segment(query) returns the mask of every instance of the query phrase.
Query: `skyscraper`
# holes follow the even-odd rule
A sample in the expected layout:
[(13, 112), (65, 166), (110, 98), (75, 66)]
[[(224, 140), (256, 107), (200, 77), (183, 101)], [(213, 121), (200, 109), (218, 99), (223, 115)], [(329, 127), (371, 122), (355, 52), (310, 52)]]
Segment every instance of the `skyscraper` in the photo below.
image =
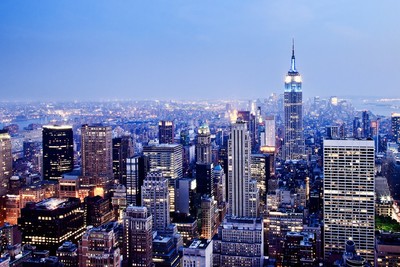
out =
[(170, 223), (170, 214), (168, 186), (168, 179), (164, 178), (161, 172), (150, 172), (147, 176), (142, 187), (142, 206), (145, 206), (150, 214), (152, 215), (153, 224), (153, 229), (156, 231), (163, 231), (167, 228)]
[(373, 262), (374, 248), (374, 233), (375, 225), (374, 221), (375, 211), (374, 191), (375, 187), (374, 168), (374, 142), (371, 140), (324, 140), (324, 218), (324, 239), (325, 259), (329, 258), (332, 253), (344, 251), (346, 241), (351, 240), (355, 243), (361, 256)]
[(173, 121), (167, 121), (161, 120), (158, 125), (159, 131), (159, 143), (162, 144), (173, 144), (174, 142), (174, 125)]
[(47, 126), (43, 126), (42, 132), (43, 148), (43, 178), (46, 180), (57, 180), (61, 179), (62, 174), (69, 172), (73, 170), (74, 162), (73, 139), (73, 133), (72, 126), (45, 125)]
[(199, 127), (198, 131), (196, 149), (196, 154), (197, 158), (196, 162), (199, 163), (208, 163), (208, 164), (212, 162), (211, 145), (211, 135), (209, 127), (207, 125), (203, 125)]
[(93, 183), (97, 185), (111, 182), (113, 177), (112, 145), (112, 132), (110, 126), (95, 125), (91, 126), (87, 125), (82, 125), (81, 130), (81, 143), (82, 165), (82, 175), (86, 177), (90, 177), (89, 185)]
[(283, 159), (290, 160), (301, 159), (305, 152), (305, 145), (303, 129), (303, 116), (302, 93), (302, 80), (301, 76), (297, 70), (295, 65), (294, 42), (293, 43), (292, 50), (291, 67), (285, 78), (284, 105), (284, 121), (285, 125), (284, 136)]
[(132, 138), (129, 135), (123, 135), (125, 136), (114, 138), (112, 140), (113, 167), (114, 179), (121, 184), (126, 184), (126, 170), (127, 164), (126, 166), (127, 159), (133, 156)]
[[(255, 201), (251, 196), (255, 193), (250, 190), (255, 187), (251, 187), (250, 159), (251, 139), (245, 122), (239, 121), (231, 125), (231, 131), (228, 143), (228, 197), (229, 207), (228, 214), (237, 217), (257, 217), (257, 205), (258, 201)], [(256, 186), (254, 190), (258, 190)]]
[(119, 227), (117, 222), (110, 222), (95, 228), (89, 228), (84, 234), (79, 244), (79, 267), (99, 267), (103, 266), (112, 267), (117, 267), (121, 266), (120, 248), (118, 246), (118, 227)]
[(146, 207), (130, 206), (127, 207), (125, 216), (124, 217), (124, 224), (123, 228), (124, 233), (123, 237), (124, 251), (124, 266), (129, 266), (152, 267), (152, 216)]
[(400, 144), (400, 113), (392, 113), (391, 116), (392, 129), (393, 141), (397, 143), (398, 144)]
[(1, 130), (0, 133), (0, 196), (4, 196), (7, 192), (9, 181), (12, 175), (12, 157), (11, 142), (11, 138), (7, 131), (5, 130)]
[(175, 203), (174, 199), (175, 195), (175, 180), (182, 177), (182, 144), (161, 144), (155, 145), (145, 146), (143, 150), (143, 155), (148, 157), (149, 161), (149, 167), (150, 171), (162, 171), (163, 177), (168, 179), (169, 184), (170, 204), (171, 212), (175, 211)]
[(147, 156), (137, 156), (139, 155), (127, 159), (127, 168), (126, 166), (127, 173), (126, 178), (126, 182), (125, 186), (127, 191), (127, 205), (131, 204), (135, 206), (141, 206), (141, 189), (143, 182), (147, 175), (149, 168), (149, 162)]

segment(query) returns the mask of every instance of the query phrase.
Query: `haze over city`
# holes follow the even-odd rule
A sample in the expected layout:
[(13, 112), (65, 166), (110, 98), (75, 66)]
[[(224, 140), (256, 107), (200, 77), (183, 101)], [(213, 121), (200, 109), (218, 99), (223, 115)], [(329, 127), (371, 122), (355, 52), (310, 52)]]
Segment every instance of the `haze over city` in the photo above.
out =
[(333, 95), (348, 96), (395, 97), (397, 92), (392, 80), (396, 77), (400, 55), (398, 48), (400, 42), (398, 11), (400, 7), (400, 2), (392, 0), (383, 2), (361, 1), (168, 1), (2, 1), (0, 5), (0, 49), (1, 53), (0, 70), (0, 89), (6, 93), (1, 100), (98, 100), (121, 99), (244, 99), (263, 97), (281, 91), (284, 76), (289, 67), (292, 37), (296, 39), (297, 66), (304, 79), (304, 94), (306, 98), (317, 95), (324, 97)]

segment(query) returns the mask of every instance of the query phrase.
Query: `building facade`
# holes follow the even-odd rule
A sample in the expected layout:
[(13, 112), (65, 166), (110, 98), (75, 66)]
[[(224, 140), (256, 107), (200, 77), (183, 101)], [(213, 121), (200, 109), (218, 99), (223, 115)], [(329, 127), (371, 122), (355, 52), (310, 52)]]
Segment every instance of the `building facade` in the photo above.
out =
[(374, 218), (375, 214), (375, 206), (374, 143), (372, 140), (324, 140), (324, 194), (323, 198), (324, 208), (324, 240), (325, 260), (333, 253), (345, 250), (344, 246), (347, 240), (351, 240), (356, 244), (358, 253), (363, 257), (372, 262), (374, 258), (375, 224)]
[(43, 148), (43, 179), (48, 180), (58, 180), (62, 178), (62, 174), (69, 172), (73, 170), (74, 163), (73, 138), (73, 133), (72, 126), (46, 125), (48, 126), (43, 126), (42, 132)]
[(282, 157), (286, 160), (294, 160), (303, 158), (305, 153), (305, 145), (303, 129), (303, 114), (302, 91), (302, 80), (301, 76), (297, 70), (295, 65), (294, 44), (293, 42), (291, 63), (291, 67), (285, 78), (284, 103), (284, 145), (282, 153)]

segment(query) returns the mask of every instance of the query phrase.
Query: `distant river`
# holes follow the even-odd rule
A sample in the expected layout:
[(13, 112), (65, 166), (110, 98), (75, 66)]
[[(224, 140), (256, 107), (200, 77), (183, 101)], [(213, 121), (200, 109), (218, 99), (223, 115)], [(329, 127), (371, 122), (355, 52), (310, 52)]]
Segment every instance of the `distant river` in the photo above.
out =
[(41, 117), (43, 118), (31, 119), (19, 119), (11, 121), (10, 123), (6, 123), (0, 122), (0, 129), (1, 129), (5, 126), (12, 124), (16, 124), (18, 125), (20, 130), (24, 129), (26, 127), (31, 124), (48, 124), (49, 122), (49, 118), (47, 117)]

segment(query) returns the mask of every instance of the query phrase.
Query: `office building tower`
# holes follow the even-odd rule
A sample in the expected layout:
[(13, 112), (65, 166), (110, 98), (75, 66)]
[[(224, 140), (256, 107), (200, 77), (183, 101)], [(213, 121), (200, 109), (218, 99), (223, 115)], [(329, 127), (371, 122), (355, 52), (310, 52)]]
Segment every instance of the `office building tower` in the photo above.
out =
[(266, 151), (264, 152), (274, 153), (276, 149), (276, 134), (275, 121), (275, 117), (273, 116), (268, 116), (265, 118), (264, 125), (264, 137), (261, 143), (261, 148), (263, 152)]
[(98, 227), (111, 221), (114, 219), (113, 212), (111, 207), (110, 198), (103, 198), (97, 195), (98, 196), (90, 197), (90, 196), (85, 198), (84, 200), (85, 220), (85, 225), (90, 226)]
[(9, 134), (6, 130), (1, 130), (0, 133), (0, 196), (4, 196), (7, 192), (10, 178), (12, 177), (12, 161), (11, 138)]
[(87, 125), (82, 125), (81, 130), (81, 144), (82, 166), (82, 174), (84, 177), (88, 177), (83, 184), (94, 185), (107, 185), (111, 184), (113, 177), (112, 145), (112, 130), (110, 126), (95, 125), (91, 126)]
[(120, 249), (118, 246), (118, 223), (114, 222), (110, 222), (99, 227), (88, 228), (88, 230), (84, 234), (79, 244), (79, 267), (121, 267), (121, 256)]
[(222, 224), (218, 232), (218, 236), (213, 241), (213, 266), (220, 266), (222, 267), (235, 266), (262, 267), (264, 258), (264, 236), (263, 223), (261, 218), (227, 218)]
[(170, 223), (170, 215), (168, 183), (168, 179), (164, 178), (162, 172), (150, 172), (147, 176), (142, 187), (142, 206), (145, 206), (150, 214), (152, 215), (153, 224), (153, 231), (163, 231), (167, 228)]
[(57, 248), (56, 255), (61, 263), (62, 263), (64, 267), (77, 267), (79, 264), (78, 252), (78, 248), (77, 245), (69, 241), (65, 241), (58, 249)]
[(118, 221), (122, 221), (126, 207), (128, 206), (127, 201), (127, 194), (126, 189), (124, 185), (116, 185), (113, 192), (113, 196), (111, 197), (111, 201), (113, 213), (113, 220)]
[(268, 181), (270, 178), (270, 172), (269, 159), (270, 159), (269, 155), (265, 154), (251, 154), (251, 170), (250, 168), (251, 177), (257, 181), (257, 187), (259, 191), (260, 205), (261, 203), (262, 210), (264, 210), (266, 203), (266, 195), (268, 190), (267, 185), (268, 187)]
[(176, 267), (180, 266), (179, 254), (173, 237), (171, 236), (163, 236), (157, 235), (153, 240), (153, 259), (154, 267)]
[(214, 167), (213, 163), (198, 163), (200, 162), (196, 163), (196, 177), (197, 189), (197, 193), (201, 196), (205, 195), (212, 196), (214, 195), (213, 191), (214, 179), (214, 173), (213, 171)]
[(126, 175), (127, 159), (133, 157), (133, 151), (132, 140), (130, 136), (124, 135), (125, 136), (114, 138), (112, 140), (112, 144), (113, 166), (114, 180), (120, 184), (126, 185)]
[(213, 261), (212, 257), (213, 253), (213, 244), (211, 240), (201, 239), (196, 239), (191, 243), (189, 247), (184, 247), (183, 250), (182, 263), (182, 267), (213, 267)]
[(62, 174), (69, 172), (73, 170), (74, 162), (73, 139), (73, 133), (72, 126), (46, 125), (48, 126), (43, 126), (42, 134), (43, 152), (43, 176), (44, 180), (58, 180), (62, 178)]
[(284, 250), (284, 241), (287, 233), (291, 231), (299, 232), (303, 230), (303, 213), (301, 210), (287, 209), (280, 209), (268, 212), (266, 219), (265, 229), (269, 229), (266, 232), (266, 239), (268, 250), (268, 256), (275, 259), (278, 264), (282, 264), (283, 260)]
[(251, 113), (251, 111), (238, 111), (237, 114), (237, 120), (245, 122), (247, 125), (247, 129), (249, 133), (251, 140), (251, 151), (256, 151), (257, 149), (259, 139), (258, 136), (258, 122), (256, 121), (256, 117), (254, 113)]
[(295, 65), (294, 44), (293, 42), (291, 63), (291, 67), (285, 78), (284, 105), (284, 144), (282, 156), (286, 160), (294, 160), (303, 158), (305, 151), (305, 145), (303, 129), (303, 115), (302, 92), (302, 80), (301, 76), (297, 70)]
[(22, 234), (22, 242), (25, 244), (30, 244), (37, 247), (38, 249), (49, 250), (51, 255), (55, 255), (57, 250), (64, 242), (69, 240), (76, 243), (84, 233), (86, 226), (84, 222), (84, 212), (81, 208), (81, 203), (79, 199), (75, 198), (64, 199), (56, 198), (50, 198), (37, 203), (30, 202), (25, 207), (21, 209), (21, 216), (18, 220), (18, 224)]
[(196, 154), (197, 158), (196, 163), (198, 163), (207, 164), (212, 163), (211, 144), (211, 134), (208, 125), (203, 125), (199, 127), (198, 131), (196, 149)]
[(217, 218), (215, 217), (219, 214), (216, 211), (216, 206), (217, 204), (213, 197), (205, 196), (204, 195), (201, 199), (201, 237), (206, 239), (211, 240), (216, 232), (217, 228), (216, 227), (216, 222)]
[(393, 137), (393, 141), (397, 143), (398, 144), (400, 144), (400, 113), (392, 113), (391, 116), (391, 128)]
[(125, 186), (127, 191), (127, 205), (131, 204), (135, 206), (141, 206), (141, 188), (149, 170), (149, 158), (146, 156), (142, 156), (138, 155), (127, 159), (127, 165), (126, 170), (127, 168), (126, 182)]
[(123, 228), (124, 233), (123, 237), (124, 257), (124, 261), (123, 266), (129, 266), (152, 267), (152, 259), (153, 255), (152, 250), (152, 216), (146, 207), (140, 207), (131, 205), (127, 207), (125, 215), (123, 221), (124, 221)]
[(375, 161), (374, 154), (374, 142), (371, 140), (324, 140), (324, 190), (323, 202), (324, 204), (324, 239), (325, 259), (328, 259), (333, 252), (343, 252), (346, 241), (351, 240), (356, 244), (358, 253), (369, 261), (373, 261), (374, 249), (374, 236), (375, 225), (374, 221), (375, 211), (375, 188), (374, 165)]
[(228, 214), (237, 217), (256, 217), (258, 209), (257, 204), (250, 196), (254, 192), (250, 192), (251, 173), (250, 172), (250, 159), (251, 139), (245, 122), (238, 121), (237, 123), (232, 124), (230, 136), (228, 143), (228, 199), (229, 207)]
[(362, 114), (362, 132), (363, 138), (372, 138), (371, 124), (371, 120), (370, 122), (368, 111), (363, 111)]
[(353, 120), (353, 138), (362, 138), (362, 127), (361, 122), (359, 117), (355, 117)]
[(175, 211), (174, 191), (175, 185), (175, 180), (182, 177), (182, 145), (178, 144), (161, 144), (157, 145), (144, 146), (143, 150), (143, 154), (148, 157), (149, 161), (149, 165), (150, 171), (162, 171), (163, 177), (169, 180), (169, 184), (170, 204), (171, 212)]
[(214, 194), (215, 198), (217, 201), (218, 205), (220, 205), (224, 203), (226, 203), (227, 198), (226, 197), (226, 176), (223, 169), (222, 169), (221, 165), (218, 165), (214, 167)]
[(173, 121), (167, 121), (161, 120), (163, 121), (159, 121), (158, 127), (159, 131), (159, 135), (158, 133), (159, 139), (159, 144), (173, 144), (174, 142), (174, 134), (175, 128), (174, 130), (174, 125)]
[(284, 244), (283, 266), (317, 266), (316, 251), (316, 245), (315, 238), (314, 234), (305, 232), (288, 232), (285, 237)]
[(176, 180), (175, 199), (175, 206), (176, 212), (190, 216), (195, 216), (197, 215), (195, 205), (196, 190), (197, 184), (195, 179), (191, 178), (180, 178)]

